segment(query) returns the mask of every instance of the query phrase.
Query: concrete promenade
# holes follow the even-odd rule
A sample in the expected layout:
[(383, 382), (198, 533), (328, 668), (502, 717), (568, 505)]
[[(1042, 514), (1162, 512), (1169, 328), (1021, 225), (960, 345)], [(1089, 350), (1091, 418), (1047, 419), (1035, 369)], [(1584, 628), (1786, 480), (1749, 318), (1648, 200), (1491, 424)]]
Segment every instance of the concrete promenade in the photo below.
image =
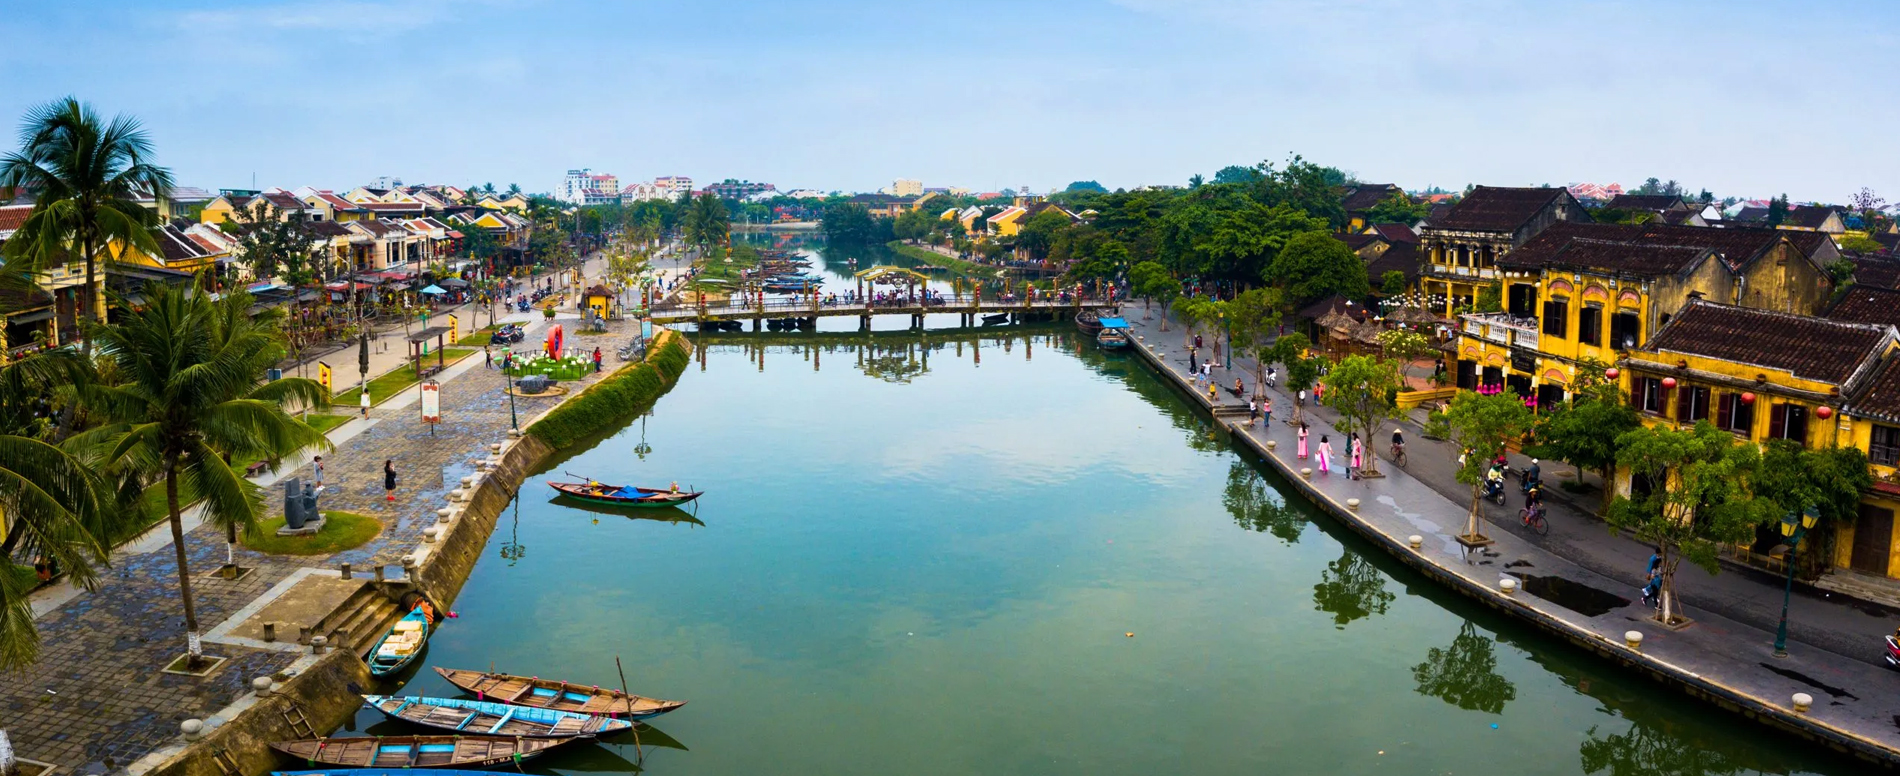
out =
[[(270, 650), (216, 637), (216, 629), (293, 575), (330, 573), (345, 561), (366, 577), (379, 565), (399, 576), (401, 557), (417, 545), (446, 496), (505, 433), (511, 421), (504, 376), (475, 353), (441, 374), (444, 422), (433, 429), (420, 421), (414, 387), (329, 433), (335, 449), (321, 453), (327, 463), (322, 508), (376, 516), (383, 532), (362, 547), (327, 556), (267, 556), (238, 548), (238, 563), (256, 570), (236, 582), (209, 575), (226, 560), (222, 533), (188, 518), (186, 541), (200, 629), (207, 632), (206, 653), (231, 659), (206, 678), (162, 674), (160, 669), (184, 651), (185, 637), (169, 531), (162, 523), (144, 538), (120, 548), (96, 592), (76, 591), (61, 583), (34, 593), (34, 607), (44, 649), (39, 663), (0, 682), (0, 727), (8, 731), (20, 757), (53, 763), (80, 774), (116, 771), (177, 736), (181, 720), (210, 716), (246, 692), (250, 678), (281, 671), (309, 650), (295, 645), (295, 634), (283, 634), (284, 643)], [(263, 486), (271, 514), (281, 514), (281, 479), (294, 476), (309, 480), (313, 474), (308, 455), (254, 481)], [(570, 347), (602, 347), (609, 371), (619, 363), (613, 351), (631, 335), (636, 322), (622, 321), (607, 335), (569, 337)], [(516, 398), (522, 424), (558, 403), (556, 398)], [(393, 459), (400, 475), (396, 502), (384, 501), (381, 472), (384, 460)], [(514, 317), (530, 326), (522, 347), (534, 347), (546, 325), (538, 311)], [(580, 385), (568, 384), (569, 396), (597, 378), (590, 374)], [(577, 315), (565, 312), (555, 322), (572, 325)]]
[[(1408, 468), (1381, 461), (1382, 478), (1348, 480), (1337, 457), (1331, 474), (1320, 474), (1316, 461), (1296, 459), (1296, 429), (1283, 421), (1292, 413), (1292, 399), (1274, 390), (1275, 421), (1255, 426), (1246, 424), (1243, 402), (1222, 391), (1212, 400), (1189, 381), (1181, 327), (1159, 332), (1159, 317), (1143, 322), (1140, 308), (1130, 307), (1126, 316), (1136, 326), (1138, 352), (1206, 410), (1219, 410), (1216, 422), (1277, 469), (1316, 503), (1417, 570), (1482, 603), (1518, 617), (1585, 648), (1729, 709), (1891, 766), (1900, 768), (1900, 674), (1813, 643), (1810, 621), (1842, 617), (1872, 618), (1836, 601), (1799, 600), (1787, 659), (1772, 658), (1773, 620), (1764, 629), (1746, 609), (1737, 618), (1702, 606), (1702, 589), (1687, 586), (1682, 590), (1693, 626), (1674, 632), (1652, 623), (1631, 579), (1609, 577), (1562, 554), (1566, 544), (1543, 542), (1516, 525), (1516, 500), (1508, 518), (1487, 512), (1485, 533), (1497, 543), (1473, 555), (1452, 538), (1464, 529), (1468, 504), (1415, 475), (1449, 477), (1450, 447), (1427, 441), (1408, 423)], [(1333, 437), (1335, 454), (1344, 450), (1343, 434), (1330, 427), (1337, 415), (1308, 401), (1310, 440), (1315, 448), (1322, 433)], [(1778, 616), (1782, 590), (1743, 575), (1724, 574), (1715, 579), (1769, 601)], [(1216, 381), (1229, 386), (1237, 375), (1253, 386), (1252, 362), (1240, 361), (1233, 370), (1215, 369)], [(1605, 543), (1628, 543), (1641, 553), (1630, 565), (1639, 572), (1648, 548), (1596, 525)], [(1813, 696), (1815, 706), (1804, 715), (1793, 712), (1790, 699), (1798, 692)], [(1624, 633), (1633, 630), (1644, 634), (1640, 650), (1625, 645)], [(1498, 583), (1505, 578), (1517, 580), (1521, 589), (1507, 596)], [(1384, 426), (1373, 448), (1389, 447), (1390, 423)], [(1554, 514), (1550, 522), (1582, 523), (1584, 516)], [(1406, 540), (1415, 534), (1424, 539), (1417, 549)], [(1581, 606), (1578, 599), (1588, 596), (1599, 606)], [(1300, 477), (1301, 468), (1314, 469), (1309, 479)]]

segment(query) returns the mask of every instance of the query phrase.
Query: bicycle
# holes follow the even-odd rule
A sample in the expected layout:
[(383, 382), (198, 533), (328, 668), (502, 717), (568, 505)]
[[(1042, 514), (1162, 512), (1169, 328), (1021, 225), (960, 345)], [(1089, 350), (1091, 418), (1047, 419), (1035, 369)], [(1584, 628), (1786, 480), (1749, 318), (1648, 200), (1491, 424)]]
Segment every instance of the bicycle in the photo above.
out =
[(1390, 456), (1395, 465), (1401, 468), (1405, 468), (1407, 461), (1407, 455), (1403, 444), (1393, 444), (1391, 447)]
[(1546, 518), (1544, 506), (1540, 504), (1533, 507), (1528, 506), (1520, 509), (1520, 520), (1521, 524), (1531, 529), (1540, 536), (1547, 536), (1549, 529)]

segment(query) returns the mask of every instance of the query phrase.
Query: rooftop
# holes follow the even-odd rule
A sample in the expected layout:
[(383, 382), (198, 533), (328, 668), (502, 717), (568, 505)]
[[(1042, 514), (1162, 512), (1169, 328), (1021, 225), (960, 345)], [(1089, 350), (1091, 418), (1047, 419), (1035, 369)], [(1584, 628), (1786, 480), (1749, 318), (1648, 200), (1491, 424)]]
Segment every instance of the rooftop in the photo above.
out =
[(1827, 319), (1838, 321), (1900, 326), (1900, 291), (1892, 288), (1857, 284), (1849, 289), (1835, 305), (1824, 314)]
[(1479, 186), (1452, 207), (1444, 217), (1432, 219), (1430, 226), (1444, 229), (1482, 231), (1514, 231), (1531, 220), (1566, 192), (1560, 188), (1516, 188)]
[(1894, 334), (1891, 326), (1847, 322), (1718, 304), (1692, 299), (1643, 349), (1649, 353), (1666, 352), (1694, 355), (1785, 371), (1798, 378), (1839, 385), (1847, 383), (1859, 370), (1882, 355)]
[(1611, 271), (1643, 275), (1675, 274), (1695, 265), (1703, 251), (1713, 252), (1733, 268), (1746, 264), (1788, 237), (1788, 233), (1761, 228), (1734, 228), (1716, 229), (1651, 223), (1640, 225), (1558, 222), (1497, 261), (1502, 269), (1536, 270), (1548, 266)]

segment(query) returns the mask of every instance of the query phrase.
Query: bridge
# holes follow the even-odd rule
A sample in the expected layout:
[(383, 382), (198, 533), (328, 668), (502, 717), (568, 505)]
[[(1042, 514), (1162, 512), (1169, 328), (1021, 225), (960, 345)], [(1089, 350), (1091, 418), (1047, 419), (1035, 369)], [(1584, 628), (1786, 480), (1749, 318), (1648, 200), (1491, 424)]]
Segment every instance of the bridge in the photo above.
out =
[(654, 324), (690, 324), (720, 324), (751, 320), (753, 331), (760, 331), (766, 321), (788, 321), (801, 328), (821, 317), (858, 316), (861, 330), (869, 330), (873, 315), (909, 315), (912, 328), (922, 328), (925, 315), (956, 313), (962, 326), (973, 326), (980, 322), (1043, 320), (1073, 316), (1084, 310), (1105, 310), (1119, 307), (1118, 301), (1088, 298), (986, 298), (981, 295), (960, 293), (912, 298), (895, 298), (882, 300), (817, 297), (766, 300), (761, 294), (742, 299), (665, 302), (654, 306), (649, 313)]

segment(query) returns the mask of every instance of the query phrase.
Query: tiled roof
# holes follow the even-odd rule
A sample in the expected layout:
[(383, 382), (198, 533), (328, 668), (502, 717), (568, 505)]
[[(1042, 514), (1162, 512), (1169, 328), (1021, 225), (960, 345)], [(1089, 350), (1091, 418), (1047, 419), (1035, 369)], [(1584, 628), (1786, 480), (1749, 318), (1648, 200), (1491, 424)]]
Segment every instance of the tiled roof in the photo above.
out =
[(1864, 256), (1853, 259), (1855, 266), (1854, 279), (1856, 287), (1872, 286), (1882, 288), (1900, 288), (1900, 260)]
[(306, 228), (314, 235), (323, 238), (350, 237), (353, 233), (349, 228), (338, 222), (332, 221), (312, 221), (305, 224)]
[[(1784, 220), (1784, 225), (1815, 229), (1821, 227), (1834, 211), (1830, 208), (1818, 206), (1798, 206), (1791, 206)], [(1738, 211), (1732, 220), (1747, 222), (1764, 223), (1768, 218), (1770, 208), (1747, 206)]]
[(1621, 194), (1612, 198), (1606, 203), (1606, 207), (1619, 209), (1636, 210), (1663, 211), (1682, 207), (1686, 204), (1681, 197), (1672, 195), (1651, 195)]
[(1382, 223), (1370, 225), (1372, 229), (1389, 242), (1396, 243), (1409, 243), (1416, 244), (1420, 243), (1420, 238), (1410, 225), (1397, 223)]
[(403, 203), (371, 202), (358, 205), (374, 212), (422, 212), (425, 208), (421, 203)]
[(1861, 367), (1882, 355), (1893, 330), (1890, 326), (1854, 323), (1691, 300), (1643, 349), (1649, 352), (1669, 351), (1788, 371), (1796, 377), (1839, 385), (1847, 382)]
[(9, 235), (21, 227), (33, 209), (33, 205), (0, 206), (0, 238)]
[(1371, 244), (1384, 240), (1379, 235), (1364, 233), (1334, 233), (1334, 238), (1342, 242), (1350, 249), (1356, 252)]
[(1348, 191), (1342, 202), (1343, 209), (1348, 212), (1363, 211), (1371, 208), (1395, 193), (1403, 193), (1395, 184), (1361, 184)]
[(1847, 413), (1900, 423), (1900, 354), (1886, 359), (1864, 389), (1844, 408)]
[(1900, 290), (1869, 285), (1857, 284), (1849, 289), (1835, 305), (1824, 314), (1826, 318), (1839, 321), (1891, 325), (1900, 326)]
[(1528, 222), (1560, 196), (1566, 195), (1562, 188), (1517, 188), (1478, 186), (1451, 208), (1450, 212), (1442, 218), (1433, 218), (1431, 226), (1449, 229), (1483, 231), (1514, 231)]
[(1500, 268), (1534, 270), (1547, 266), (1602, 270), (1650, 275), (1673, 274), (1694, 265), (1703, 251), (1713, 251), (1732, 268), (1743, 266), (1788, 237), (1789, 233), (1769, 229), (1741, 228), (1715, 229), (1650, 223), (1639, 225), (1558, 222), (1498, 260)]
[(1396, 270), (1404, 274), (1408, 284), (1417, 278), (1419, 271), (1419, 254), (1417, 245), (1408, 243), (1399, 243), (1394, 245), (1377, 257), (1367, 263), (1367, 270), (1372, 289), (1376, 291), (1380, 289), (1386, 272)]
[(279, 209), (285, 211), (300, 211), (306, 207), (304, 202), (287, 192), (267, 192), (260, 195), (265, 200)]

